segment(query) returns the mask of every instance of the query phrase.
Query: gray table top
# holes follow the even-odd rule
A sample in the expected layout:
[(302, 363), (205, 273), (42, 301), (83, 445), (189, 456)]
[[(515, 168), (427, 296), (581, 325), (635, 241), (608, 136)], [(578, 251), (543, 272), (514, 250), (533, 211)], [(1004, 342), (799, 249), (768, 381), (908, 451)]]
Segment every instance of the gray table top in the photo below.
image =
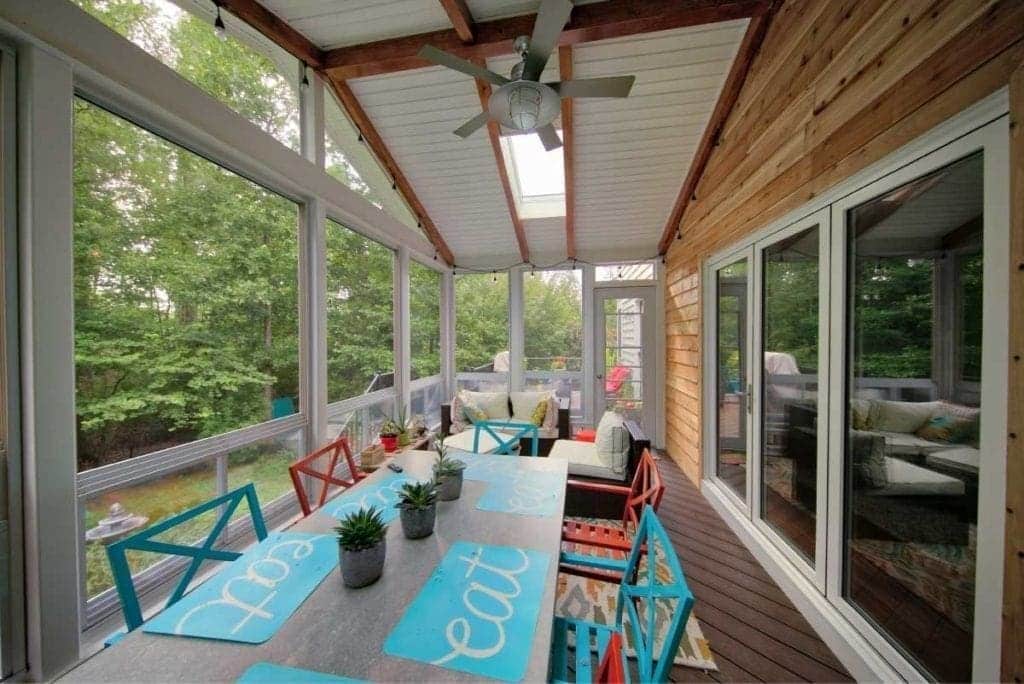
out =
[[(151, 634), (139, 629), (127, 635), (121, 642), (91, 657), (66, 675), (65, 681), (235, 681), (250, 665), (261, 661), (373, 681), (467, 681), (480, 679), (469, 674), (382, 654), (382, 644), (453, 542), (461, 540), (534, 549), (552, 554), (525, 681), (545, 681), (547, 676), (562, 523), (561, 514), (543, 518), (476, 510), (476, 503), (488, 486), (483, 482), (466, 480), (459, 500), (439, 503), (435, 533), (423, 540), (405, 540), (397, 519), (388, 527), (386, 564), (382, 578), (368, 588), (348, 589), (343, 586), (338, 569), (333, 570), (269, 641), (258, 645)], [(416, 479), (429, 479), (433, 453), (412, 450), (394, 457)], [(337, 521), (325, 513), (316, 512), (292, 525), (288, 531), (313, 532), (331, 531)], [(547, 458), (513, 457), (521, 468), (566, 474), (566, 463)], [(564, 509), (564, 486), (559, 492), (558, 510)], [(368, 482), (391, 471), (383, 468), (369, 477)]]

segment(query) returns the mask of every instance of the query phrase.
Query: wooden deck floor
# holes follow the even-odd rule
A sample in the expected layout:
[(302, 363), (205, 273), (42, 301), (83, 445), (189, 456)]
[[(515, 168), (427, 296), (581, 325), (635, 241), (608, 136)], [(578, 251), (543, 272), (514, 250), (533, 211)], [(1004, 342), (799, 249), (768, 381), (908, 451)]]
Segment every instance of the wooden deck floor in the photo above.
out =
[(851, 677), (831, 651), (697, 489), (669, 458), (662, 458), (659, 465), (668, 489), (658, 513), (678, 552), (696, 601), (694, 610), (713, 651), (720, 671), (707, 673), (677, 666), (672, 673), (673, 681), (769, 682), (788, 681), (850, 681)]

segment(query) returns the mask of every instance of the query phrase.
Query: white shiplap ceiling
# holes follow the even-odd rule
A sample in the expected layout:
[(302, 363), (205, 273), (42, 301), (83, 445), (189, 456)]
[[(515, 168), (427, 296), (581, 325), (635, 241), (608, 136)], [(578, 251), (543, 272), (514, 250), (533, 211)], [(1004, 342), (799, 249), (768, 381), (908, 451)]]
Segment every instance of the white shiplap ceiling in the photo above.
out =
[(576, 241), (580, 254), (604, 255), (611, 246), (626, 244), (638, 256), (655, 254), (658, 242), (741, 41), (747, 21), (741, 20), (578, 45), (574, 52), (574, 77), (582, 78), (636, 74), (636, 82), (629, 98), (622, 100), (579, 99), (575, 104)]
[[(634, 74), (637, 78), (631, 96), (624, 100), (577, 99), (575, 105), (575, 225), (577, 252), (582, 260), (652, 257), (749, 22), (740, 20), (581, 44), (574, 47), (574, 77), (585, 78)], [(473, 80), (443, 68), (428, 68), (352, 80), (349, 84), (460, 264), (496, 266), (519, 261), (519, 251), (486, 128), (463, 141), (451, 132), (481, 110)], [(264, 0), (266, 6), (324, 49), (452, 28), (450, 21), (437, 0)], [(564, 218), (523, 220), (531, 259), (538, 264), (566, 258)], [(465, 0), (476, 22), (536, 12), (541, 0)], [(488, 60), (488, 68), (507, 76), (515, 60), (511, 55)], [(556, 54), (541, 78), (545, 81), (559, 80)], [(578, 5), (596, 0), (575, 0)]]
[(481, 110), (474, 80), (441, 66), (349, 81), (352, 89), (456, 257), (457, 263), (512, 263), (519, 260), (515, 235), (486, 129), (482, 129), (464, 141), (451, 132)]

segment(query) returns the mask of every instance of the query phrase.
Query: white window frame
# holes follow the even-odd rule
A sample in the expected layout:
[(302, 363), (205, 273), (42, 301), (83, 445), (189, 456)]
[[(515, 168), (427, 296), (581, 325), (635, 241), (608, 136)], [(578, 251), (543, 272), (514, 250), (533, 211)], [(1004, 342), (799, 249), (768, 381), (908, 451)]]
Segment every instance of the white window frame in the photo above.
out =
[[(818, 520), (825, 518), (825, 561), (812, 576), (764, 530), (753, 520), (754, 507), (744, 507), (715, 476), (714, 428), (715, 420), (715, 383), (702, 383), (704, 492), (711, 503), (739, 533), (757, 557), (857, 679), (922, 681), (926, 677), (841, 596), (843, 491), (842, 472), (845, 397), (846, 269), (845, 210), (978, 150), (984, 150), (985, 178), (985, 292), (1007, 292), (1009, 287), (1009, 221), (1008, 96), (1005, 87), (802, 206), (705, 261), (702, 277), (704, 304), (703, 360), (705, 373), (714, 368), (714, 331), (715, 267), (734, 260), (739, 253), (771, 241), (779, 231), (818, 212), (829, 212), (828, 236), (830, 281), (821, 295), (828, 303), (828, 337), (818, 341), (828, 348), (828, 365), (819, 368), (819, 382), (828, 381), (827, 414), (828, 425), (827, 487), (821, 488), (822, 465), (819, 442), (819, 507), (823, 490), (827, 492), (827, 510), (818, 509)], [(997, 407), (985, 414), (981, 437), (981, 452), (993, 455), (979, 482), (978, 539), (975, 592), (973, 679), (998, 681), (1002, 622), (1002, 600), (1006, 433), (1007, 372), (1008, 332), (1004, 298), (989, 295), (984, 302), (982, 406)], [(752, 374), (754, 397), (761, 397), (760, 376)], [(824, 592), (819, 572), (825, 569)], [(755, 482), (748, 467), (748, 482)]]

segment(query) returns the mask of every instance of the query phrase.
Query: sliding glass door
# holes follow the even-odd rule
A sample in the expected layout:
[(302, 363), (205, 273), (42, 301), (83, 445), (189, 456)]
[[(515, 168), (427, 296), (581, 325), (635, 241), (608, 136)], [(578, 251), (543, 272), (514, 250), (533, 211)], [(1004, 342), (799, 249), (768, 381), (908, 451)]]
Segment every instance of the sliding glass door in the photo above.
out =
[(857, 630), (902, 678), (953, 681), (998, 679), (1005, 484), (1008, 242), (1006, 122), (1003, 118), (906, 159), (841, 192), (799, 218), (770, 228), (709, 262), (705, 269), (705, 453), (714, 491), (733, 514), (748, 521), (754, 534), (786, 560), (783, 567), (803, 575), (828, 602), (833, 615)]
[(715, 332), (714, 365), (716, 372), (714, 410), (716, 418), (715, 435), (716, 475), (741, 502), (748, 501), (748, 470), (750, 397), (749, 356), (750, 320), (748, 311), (750, 259), (748, 255), (728, 262), (715, 270), (714, 318)]
[[(824, 467), (826, 435), (818, 431), (819, 418), (827, 408), (819, 392), (819, 370), (827, 364), (826, 350), (819, 341), (827, 332), (827, 313), (820, 292), (828, 276), (828, 212), (818, 212), (791, 225), (757, 244), (759, 282), (757, 339), (759, 391), (755, 414), (757, 423), (757, 522), (779, 539), (781, 547), (796, 558), (799, 567), (811, 574), (818, 565), (816, 555), (823, 541), (824, 526), (818, 524), (819, 509), (824, 507)], [(823, 572), (812, 573), (823, 581)]]

